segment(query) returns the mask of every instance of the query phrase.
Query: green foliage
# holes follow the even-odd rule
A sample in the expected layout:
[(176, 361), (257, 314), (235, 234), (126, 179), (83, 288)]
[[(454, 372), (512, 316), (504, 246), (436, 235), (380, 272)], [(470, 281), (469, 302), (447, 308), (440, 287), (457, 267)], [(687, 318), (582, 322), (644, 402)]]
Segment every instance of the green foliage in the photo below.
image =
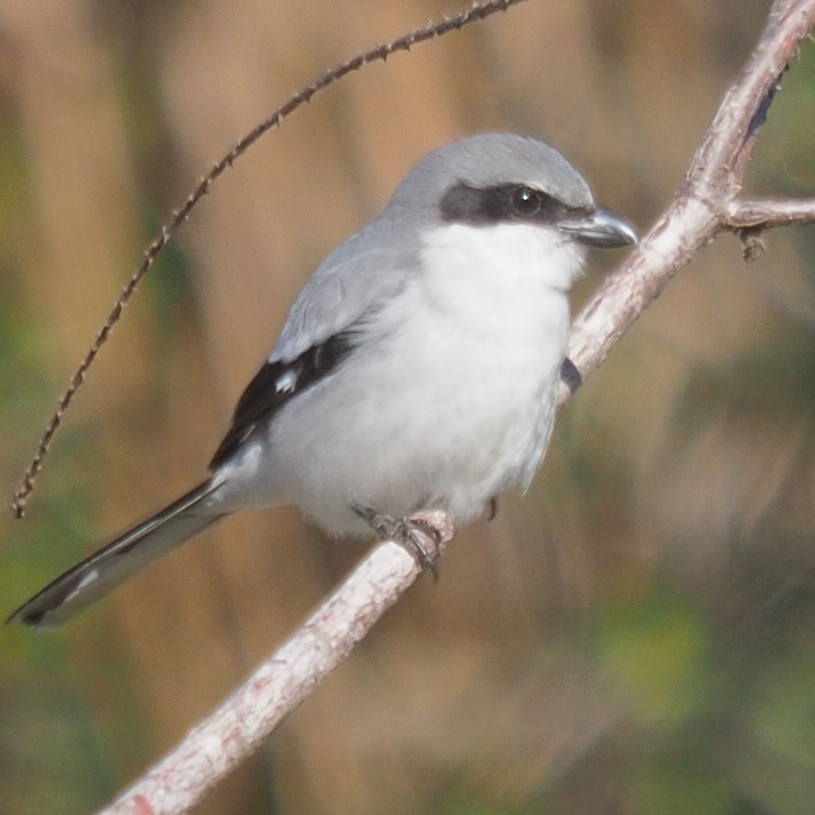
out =
[(624, 604), (622, 597), (615, 598), (615, 604), (601, 613), (597, 640), (603, 671), (615, 692), (619, 694), (632, 720), (666, 731), (678, 729), (702, 709), (710, 694), (709, 636), (703, 622), (691, 608), (671, 601), (670, 597), (657, 592), (630, 604)]

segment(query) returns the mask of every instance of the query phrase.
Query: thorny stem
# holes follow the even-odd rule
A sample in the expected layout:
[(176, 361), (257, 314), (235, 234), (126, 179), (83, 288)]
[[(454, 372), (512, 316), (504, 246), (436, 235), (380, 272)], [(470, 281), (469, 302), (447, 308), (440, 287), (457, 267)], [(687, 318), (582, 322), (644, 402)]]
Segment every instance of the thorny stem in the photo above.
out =
[(14, 495), (11, 506), (16, 518), (23, 517), (27, 501), (32, 492), (53, 439), (61, 424), (64, 414), (86, 377), (87, 373), (140, 283), (156, 259), (216, 180), (262, 136), (282, 123), (283, 119), (308, 102), (317, 94), (347, 75), (377, 61), (385, 61), (395, 53), (408, 51), (415, 45), (461, 29), (471, 23), (481, 21), (498, 11), (503, 11), (525, 0), (486, 0), (456, 14), (418, 28), (400, 37), (361, 53), (342, 64), (329, 69), (297, 93), (233, 145), (227, 154), (217, 162), (201, 180), (182, 206), (172, 212), (170, 219), (146, 249), (140, 263), (127, 282), (91, 346), (74, 373), (39, 441), (35, 454)]

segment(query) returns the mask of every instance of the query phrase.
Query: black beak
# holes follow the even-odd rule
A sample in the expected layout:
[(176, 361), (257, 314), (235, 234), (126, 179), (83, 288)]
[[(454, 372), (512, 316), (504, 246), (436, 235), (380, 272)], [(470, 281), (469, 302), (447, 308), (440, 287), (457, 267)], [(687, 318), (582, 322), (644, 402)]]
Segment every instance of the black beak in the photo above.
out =
[(557, 222), (557, 227), (560, 231), (570, 235), (580, 243), (597, 248), (618, 248), (630, 245), (636, 245), (638, 241), (637, 235), (630, 225), (610, 212), (601, 208), (597, 208), (591, 211), (572, 217), (567, 217)]

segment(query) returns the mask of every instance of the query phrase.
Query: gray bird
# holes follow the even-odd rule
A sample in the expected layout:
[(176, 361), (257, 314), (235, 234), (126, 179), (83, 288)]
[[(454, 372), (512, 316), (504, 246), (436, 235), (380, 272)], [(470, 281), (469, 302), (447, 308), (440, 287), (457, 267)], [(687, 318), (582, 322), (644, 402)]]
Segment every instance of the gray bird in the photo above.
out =
[(570, 319), (566, 293), (583, 268), (587, 247), (614, 248), (636, 243), (636, 234), (624, 221), (596, 206), (586, 181), (553, 147), (512, 133), (471, 136), (429, 153), (410, 170), (378, 217), (340, 245), (311, 275), (291, 307), (274, 350), (239, 399), (231, 425), (211, 461), (205, 482), (61, 575), (13, 613), (9, 619), (40, 628), (60, 624), (151, 562), (217, 521), (242, 508), (292, 503), (332, 536), (362, 535), (427, 510), (444, 509), (457, 529), (486, 513), (497, 496), (516, 485), (526, 490), (546, 450), (553, 427), (558, 380), (565, 355)]

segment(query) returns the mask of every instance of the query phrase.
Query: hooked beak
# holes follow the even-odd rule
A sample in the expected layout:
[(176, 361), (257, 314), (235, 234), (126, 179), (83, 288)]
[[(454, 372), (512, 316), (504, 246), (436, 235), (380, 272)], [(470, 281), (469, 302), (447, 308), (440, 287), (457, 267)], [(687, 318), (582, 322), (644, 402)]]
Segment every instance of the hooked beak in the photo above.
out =
[(602, 208), (597, 208), (591, 211), (572, 217), (567, 217), (557, 223), (558, 230), (571, 236), (579, 242), (588, 246), (598, 248), (617, 248), (638, 244), (638, 237), (630, 225), (617, 216)]

